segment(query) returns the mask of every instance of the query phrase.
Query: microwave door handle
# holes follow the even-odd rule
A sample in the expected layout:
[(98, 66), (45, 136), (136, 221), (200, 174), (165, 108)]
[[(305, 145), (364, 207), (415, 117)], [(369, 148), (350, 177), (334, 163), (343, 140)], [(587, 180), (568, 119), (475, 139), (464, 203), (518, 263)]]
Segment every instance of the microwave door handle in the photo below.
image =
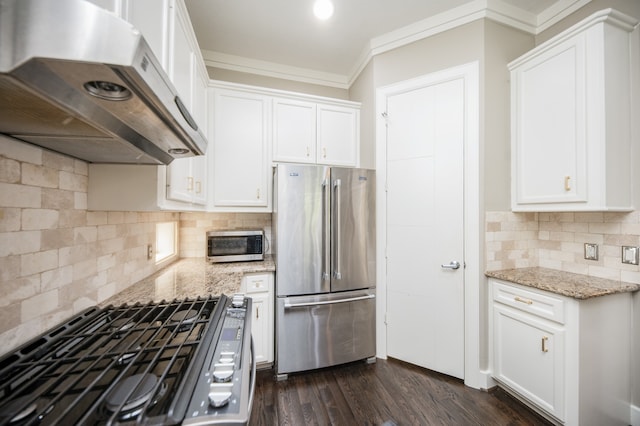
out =
[(330, 183), (329, 179), (324, 179), (322, 185), (322, 195), (323, 199), (322, 216), (322, 249), (323, 251), (322, 256), (323, 260), (322, 271), (322, 280), (325, 281), (330, 279), (329, 267), (330, 263)]

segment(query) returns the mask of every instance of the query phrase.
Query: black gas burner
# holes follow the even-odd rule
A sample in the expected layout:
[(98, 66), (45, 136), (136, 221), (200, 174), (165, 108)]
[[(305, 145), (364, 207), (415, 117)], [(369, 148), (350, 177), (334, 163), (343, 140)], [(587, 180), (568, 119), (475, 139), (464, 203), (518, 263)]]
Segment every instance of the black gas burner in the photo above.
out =
[(166, 392), (167, 386), (165, 383), (159, 383), (158, 377), (153, 374), (147, 373), (133, 375), (118, 382), (116, 386), (107, 395), (105, 401), (105, 406), (110, 414), (118, 413), (118, 420), (130, 420), (142, 413), (144, 406), (152, 400), (151, 405), (155, 405), (158, 399), (162, 397)]
[(178, 311), (171, 315), (169, 321), (171, 325), (178, 327), (178, 332), (183, 332), (190, 329), (192, 324), (195, 322), (198, 316), (198, 311), (191, 309)]
[(3, 421), (8, 420), (8, 424), (18, 424), (29, 419), (36, 411), (38, 407), (37, 402), (31, 401), (31, 398), (27, 396), (23, 396), (11, 402), (5, 406), (0, 414), (0, 417)]
[(229, 301), (225, 296), (154, 303), (90, 308), (0, 359), (0, 426), (8, 425), (127, 424), (131, 423), (158, 424), (177, 424), (183, 421), (197, 378), (205, 367), (205, 357), (220, 335), (220, 327)]

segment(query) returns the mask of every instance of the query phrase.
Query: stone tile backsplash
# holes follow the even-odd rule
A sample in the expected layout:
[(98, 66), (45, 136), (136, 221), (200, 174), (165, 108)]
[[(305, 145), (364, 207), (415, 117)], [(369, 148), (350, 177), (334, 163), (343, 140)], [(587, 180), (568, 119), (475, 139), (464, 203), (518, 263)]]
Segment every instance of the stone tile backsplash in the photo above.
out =
[[(625, 213), (594, 212), (582, 213), (534, 213), (486, 212), (486, 270), (497, 270), (523, 267), (536, 266), (640, 284), (640, 267), (636, 265), (622, 264), (621, 259), (621, 246), (640, 246), (640, 211)], [(599, 260), (584, 260), (584, 243), (598, 244)]]
[(96, 212), (87, 210), (88, 164), (81, 161), (0, 136), (0, 292), (0, 355), (36, 336), (72, 315), (100, 302), (156, 271), (162, 266), (147, 258), (146, 245), (155, 243), (155, 223), (167, 221), (179, 221), (179, 213), (169, 212)]
[(0, 293), (0, 355), (18, 346), (89, 306), (96, 305), (155, 272), (168, 263), (157, 264), (147, 258), (147, 244), (155, 244), (155, 227), (158, 222), (179, 221), (179, 257), (204, 257), (206, 252), (205, 232), (212, 229), (263, 228), (269, 241), (271, 237), (271, 214), (231, 213), (207, 213), (87, 211), (88, 163), (41, 149), (0, 135)]

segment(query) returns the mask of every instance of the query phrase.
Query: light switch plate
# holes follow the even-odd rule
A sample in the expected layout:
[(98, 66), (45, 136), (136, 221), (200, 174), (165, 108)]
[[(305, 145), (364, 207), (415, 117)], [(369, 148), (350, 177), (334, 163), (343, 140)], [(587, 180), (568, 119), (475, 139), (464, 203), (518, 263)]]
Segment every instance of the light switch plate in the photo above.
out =
[(584, 259), (591, 260), (598, 260), (598, 246), (597, 244), (585, 243), (584, 246)]
[(640, 248), (638, 247), (626, 246), (622, 246), (622, 263), (635, 265), (639, 265), (639, 258)]

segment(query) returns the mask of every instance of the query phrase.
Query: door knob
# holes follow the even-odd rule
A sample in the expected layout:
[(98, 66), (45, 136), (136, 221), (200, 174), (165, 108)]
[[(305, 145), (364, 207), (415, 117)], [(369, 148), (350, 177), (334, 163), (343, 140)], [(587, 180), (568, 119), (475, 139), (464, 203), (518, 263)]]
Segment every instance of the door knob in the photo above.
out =
[(459, 269), (460, 267), (460, 263), (457, 261), (453, 260), (448, 264), (443, 264), (440, 266), (444, 269)]

